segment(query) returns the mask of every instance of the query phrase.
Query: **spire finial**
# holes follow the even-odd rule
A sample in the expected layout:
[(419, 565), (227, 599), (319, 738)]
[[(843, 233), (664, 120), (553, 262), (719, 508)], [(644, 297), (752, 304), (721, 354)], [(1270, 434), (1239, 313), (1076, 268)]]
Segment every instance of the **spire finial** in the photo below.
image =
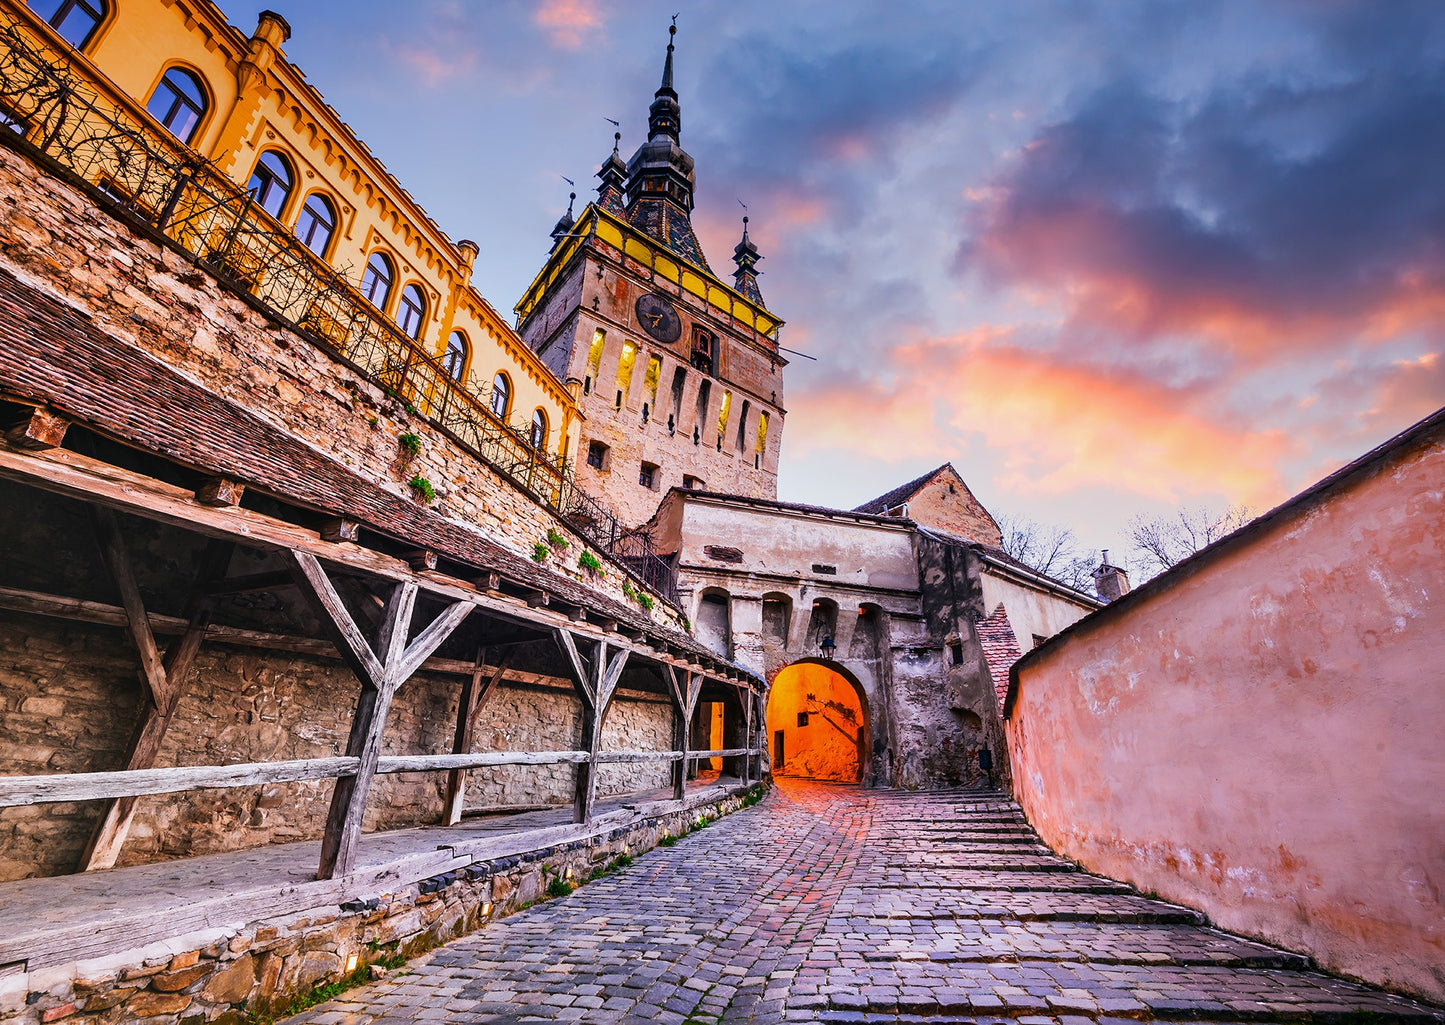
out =
[[(760, 305), (763, 301), (757, 280), (758, 275), (757, 264), (763, 257), (759, 253), (757, 247), (750, 241), (748, 230), (750, 216), (745, 212), (742, 218), (743, 231), (741, 240), (735, 248), (733, 258), (737, 268), (734, 277), (735, 288), (747, 298)], [(739, 198), (739, 203), (746, 212), (746, 205)]]
[(667, 54), (659, 94), (666, 92), (673, 93), (673, 55), (675, 47), (674, 41), (677, 31), (676, 20), (678, 15), (674, 13), (669, 30), (669, 42), (667, 46)]
[(614, 133), (614, 145), (613, 154), (617, 156), (619, 150), (621, 135), (620, 131)]

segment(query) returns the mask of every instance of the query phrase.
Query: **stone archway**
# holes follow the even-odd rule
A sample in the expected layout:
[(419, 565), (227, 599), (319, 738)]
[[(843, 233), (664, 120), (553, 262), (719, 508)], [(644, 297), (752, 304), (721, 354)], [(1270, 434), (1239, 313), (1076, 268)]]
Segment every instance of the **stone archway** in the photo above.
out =
[(768, 744), (774, 776), (799, 776), (858, 784), (866, 777), (871, 759), (871, 717), (866, 697), (859, 681), (839, 663), (817, 659), (802, 659), (777, 672), (770, 687), (766, 715)]

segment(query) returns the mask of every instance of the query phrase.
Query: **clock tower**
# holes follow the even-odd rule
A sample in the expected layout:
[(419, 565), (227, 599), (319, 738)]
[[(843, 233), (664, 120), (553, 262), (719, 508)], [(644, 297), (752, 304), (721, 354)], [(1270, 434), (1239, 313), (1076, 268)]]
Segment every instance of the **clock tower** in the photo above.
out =
[(782, 321), (766, 309), (758, 283), (759, 252), (748, 237), (746, 217), (733, 258), (737, 268), (727, 283), (711, 269), (689, 221), (694, 202), (694, 160), (680, 145), (681, 109), (673, 84), (675, 26), (671, 27), (662, 80), (649, 110), (649, 137), (625, 164), (618, 153), (619, 134), (599, 172), (597, 196), (574, 220), (569, 213), (555, 226), (549, 260), (516, 307), (521, 336), (577, 395), (585, 418), (577, 451), (569, 454), (582, 490), (611, 504), (622, 522), (632, 527), (649, 520), (667, 489), (676, 486), (774, 499), (783, 420), (782, 370), (786, 363), (777, 346)]

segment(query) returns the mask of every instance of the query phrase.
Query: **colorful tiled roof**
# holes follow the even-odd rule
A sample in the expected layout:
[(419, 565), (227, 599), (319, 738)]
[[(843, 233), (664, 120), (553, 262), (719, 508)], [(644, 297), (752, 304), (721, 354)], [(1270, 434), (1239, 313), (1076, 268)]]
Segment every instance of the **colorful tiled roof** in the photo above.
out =
[(687, 214), (675, 204), (662, 197), (644, 195), (634, 202), (627, 216), (630, 223), (656, 240), (680, 257), (711, 274), (712, 270), (705, 257)]

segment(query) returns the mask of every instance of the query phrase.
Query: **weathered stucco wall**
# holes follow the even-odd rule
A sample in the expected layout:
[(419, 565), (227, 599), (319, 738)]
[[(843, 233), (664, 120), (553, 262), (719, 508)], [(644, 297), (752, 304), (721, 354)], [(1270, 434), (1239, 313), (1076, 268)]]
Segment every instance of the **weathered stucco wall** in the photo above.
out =
[(1046, 842), (1090, 868), (1201, 909), (1220, 924), (1314, 955), (1326, 968), (1445, 1001), (1445, 808), (1439, 793), (1445, 774), (1445, 693), (1439, 666), (1445, 627), (1445, 420), (1369, 460), (1097, 615), (1020, 663), (1008, 731), (1018, 797)]
[(1052, 593), (1025, 586), (985, 567), (980, 578), (984, 607), (990, 615), (999, 604), (1003, 604), (1021, 651), (1029, 651), (1034, 645), (1033, 636), (1051, 637), (1089, 613), (1093, 609)]

